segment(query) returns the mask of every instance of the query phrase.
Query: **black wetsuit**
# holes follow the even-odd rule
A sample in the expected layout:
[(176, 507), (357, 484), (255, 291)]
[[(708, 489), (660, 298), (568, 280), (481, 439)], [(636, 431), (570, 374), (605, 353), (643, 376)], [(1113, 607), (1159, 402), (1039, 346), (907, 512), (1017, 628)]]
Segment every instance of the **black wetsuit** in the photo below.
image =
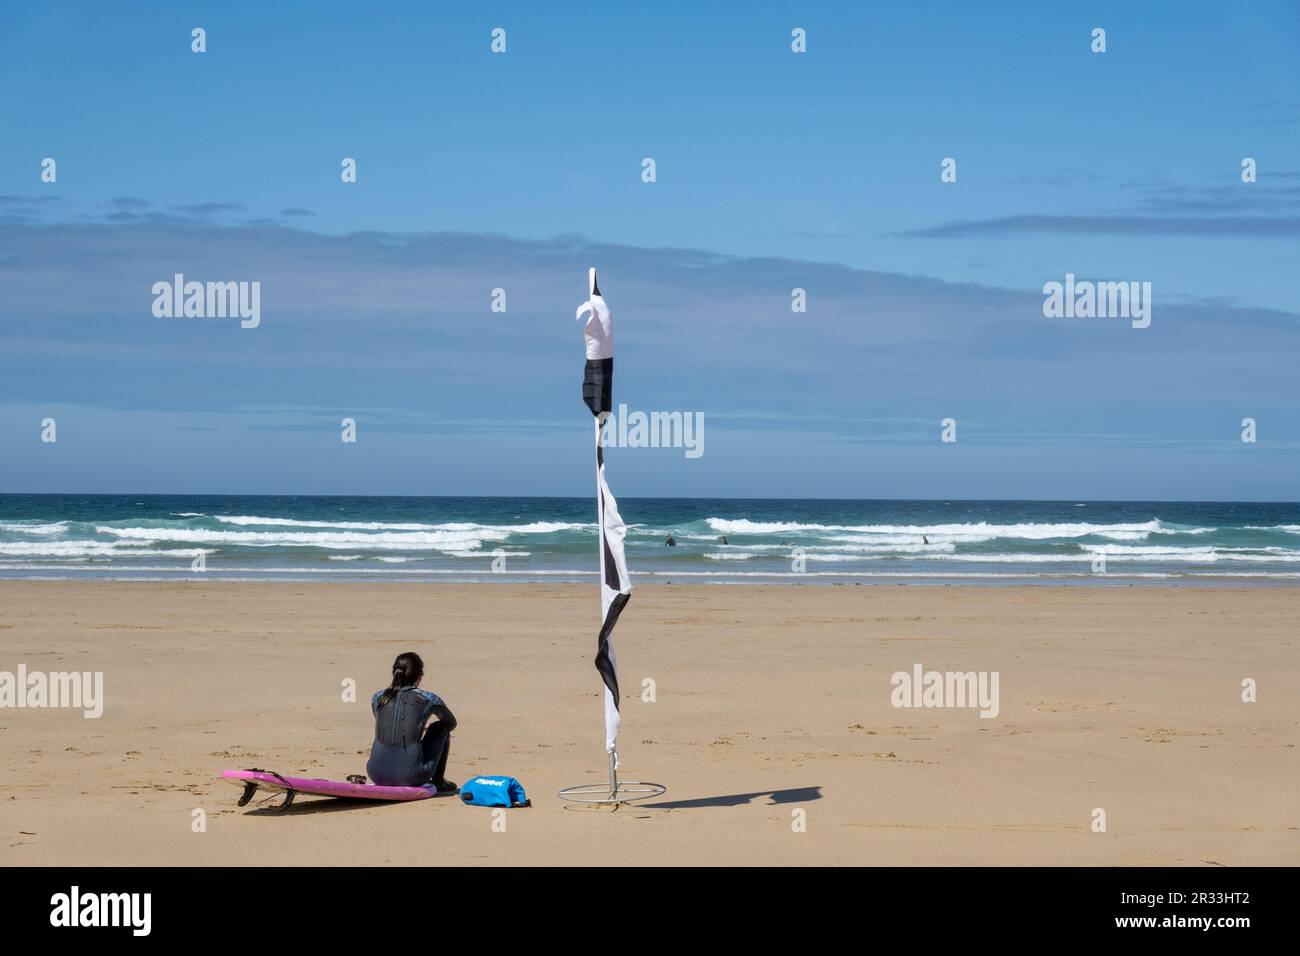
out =
[[(455, 718), (438, 695), (422, 689), (408, 686), (400, 689), (388, 703), (381, 706), (380, 699), (384, 691), (376, 692), (372, 698), (372, 711), (375, 716), (375, 738), (367, 767), (367, 775), (375, 784), (391, 786), (420, 786), (444, 780), (449, 751), (450, 733), (456, 726)], [(440, 718), (425, 729), (426, 722), (434, 715)]]

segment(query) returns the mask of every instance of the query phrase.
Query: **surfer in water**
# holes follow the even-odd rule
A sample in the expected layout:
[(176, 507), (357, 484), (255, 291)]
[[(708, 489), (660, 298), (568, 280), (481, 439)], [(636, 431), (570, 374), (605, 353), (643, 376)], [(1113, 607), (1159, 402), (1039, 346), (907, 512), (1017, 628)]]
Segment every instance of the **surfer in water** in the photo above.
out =
[(671, 532), (665, 541), (665, 545), (669, 547), (675, 547), (676, 543), (675, 538)]
[[(424, 664), (417, 653), (407, 652), (399, 655), (393, 663), (391, 686), (372, 695), (372, 711), (375, 717), (375, 737), (366, 772), (375, 784), (390, 786), (422, 786), (432, 783), (440, 794), (458, 792), (458, 785), (446, 779), (445, 772), (449, 754), (450, 735), (457, 725), (456, 718), (439, 696), (418, 686), (424, 676)], [(432, 716), (438, 719), (425, 727)]]

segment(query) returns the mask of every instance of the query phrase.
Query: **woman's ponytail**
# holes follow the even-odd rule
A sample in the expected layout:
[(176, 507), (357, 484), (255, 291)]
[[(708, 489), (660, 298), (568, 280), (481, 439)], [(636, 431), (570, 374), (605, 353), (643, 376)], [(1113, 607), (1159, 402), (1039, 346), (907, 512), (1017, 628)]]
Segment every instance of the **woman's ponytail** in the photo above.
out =
[(419, 655), (413, 652), (406, 652), (401, 654), (395, 659), (392, 669), (392, 682), (380, 697), (379, 706), (381, 707), (387, 704), (396, 696), (398, 691), (405, 687), (412, 686), (422, 678), (424, 671), (424, 665)]

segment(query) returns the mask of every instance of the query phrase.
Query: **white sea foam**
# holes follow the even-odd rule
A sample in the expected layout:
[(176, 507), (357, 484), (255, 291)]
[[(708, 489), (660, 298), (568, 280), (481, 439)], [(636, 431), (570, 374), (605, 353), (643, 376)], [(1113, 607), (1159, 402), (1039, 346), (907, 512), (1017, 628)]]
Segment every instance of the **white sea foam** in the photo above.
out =
[(933, 560), (972, 563), (1011, 563), (1042, 564), (1090, 562), (1093, 557), (1104, 555), (1107, 563), (1123, 562), (1175, 564), (1180, 563), (1213, 563), (1217, 562), (1300, 563), (1300, 553), (1292, 552), (1272, 554), (1238, 553), (1212, 549), (1185, 549), (1134, 553), (1133, 551), (1101, 551), (1111, 546), (1097, 546), (1098, 550), (1091, 550), (1081, 555), (1001, 554), (953, 554), (935, 555)]
[[(873, 544), (869, 543), (857, 544), (848, 547), (841, 545), (837, 542), (833, 545), (815, 545), (801, 546), (805, 552), (812, 553), (827, 551), (849, 554), (855, 553), (876, 554), (914, 554), (923, 556), (950, 553), (956, 550), (957, 544), (952, 542), (932, 541), (928, 544), (917, 541), (909, 543), (887, 543)], [(784, 547), (784, 551), (791, 551), (791, 547)]]
[(1119, 555), (1171, 556), (1203, 556), (1216, 554), (1226, 549), (1209, 546), (1198, 547), (1167, 545), (1151, 545), (1147, 546), (1083, 544), (1079, 546), (1088, 553), (1110, 556)]
[(727, 546), (727, 551), (711, 551), (704, 554), (705, 558), (716, 558), (722, 560), (734, 559), (738, 556), (755, 557), (794, 557), (796, 550), (810, 556), (820, 553), (842, 555), (850, 558), (854, 556), (917, 556), (922, 557), (955, 552), (957, 545), (950, 542), (932, 542), (928, 544), (908, 538), (889, 539), (890, 543), (879, 543), (870, 538), (858, 538), (850, 539), (835, 539), (833, 544), (806, 544), (746, 543)]
[[(1032, 582), (1071, 581), (1115, 582), (1131, 580), (1206, 579), (1300, 579), (1300, 572), (1212, 571), (1190, 570), (1174, 572), (1125, 571), (1099, 576), (1084, 572), (1010, 571), (803, 571), (643, 571), (632, 574), (635, 580), (690, 578), (718, 584), (779, 580), (789, 583), (811, 580), (1015, 580)], [(217, 580), (224, 578), (258, 581), (328, 575), (405, 576), (414, 578), (431, 576), (495, 581), (504, 578), (560, 577), (587, 580), (599, 573), (588, 569), (540, 569), (512, 570), (503, 575), (487, 577), (481, 568), (449, 569), (408, 568), (395, 567), (384, 571), (362, 568), (290, 567), (224, 567), (218, 571), (210, 569), (204, 577)], [(109, 568), (80, 565), (16, 564), (0, 563), (5, 571), (48, 572), (29, 576), (30, 580), (63, 580), (84, 571), (109, 579), (129, 581), (165, 581), (194, 576), (188, 566), (138, 566)]]
[(160, 541), (255, 547), (288, 547), (354, 551), (427, 550), (443, 551), (480, 549), (484, 540), (503, 541), (509, 536), (506, 532), (481, 530), (476, 532), (438, 531), (401, 533), (397, 532), (360, 533), (353, 531), (323, 531), (319, 532), (295, 531), (268, 532), (252, 531), (229, 531), (210, 529), (175, 529), (134, 527), (122, 528), (98, 526), (96, 532), (126, 540), (138, 540), (152, 543)]
[[(791, 522), (755, 522), (748, 519), (726, 519), (711, 517), (705, 521), (715, 533), (731, 535), (761, 535), (839, 532), (875, 535), (912, 535), (966, 542), (1010, 538), (1037, 540), (1042, 539), (1080, 537), (1090, 535), (1141, 535), (1167, 531), (1158, 520), (1132, 524), (1056, 523), (1021, 523), (1001, 525), (984, 522), (924, 525), (832, 525)], [(1190, 530), (1177, 533), (1195, 533)]]
[[(351, 574), (381, 577), (400, 575), (412, 575), (461, 576), (466, 578), (499, 580), (503, 578), (527, 576), (560, 576), (585, 578), (598, 576), (599, 571), (576, 569), (543, 569), (511, 570), (502, 574), (486, 572), (482, 566), (459, 568), (394, 568), (383, 570), (373, 568), (291, 567), (223, 567), (218, 569), (210, 568), (205, 574), (206, 578), (218, 580), (235, 575), (264, 575), (270, 577), (293, 575), (305, 576)], [(23, 570), (87, 571), (107, 576), (118, 574), (134, 580), (148, 580), (134, 576), (143, 573), (191, 574), (189, 565), (179, 566), (120, 565), (113, 567), (83, 567), (60, 564), (21, 564), (0, 562), (0, 567), (6, 571)]]
[(89, 540), (61, 541), (5, 542), (0, 544), (0, 557), (61, 558), (116, 557), (137, 558), (143, 556), (196, 556), (200, 553), (216, 553), (200, 548), (174, 549), (161, 549), (133, 546), (126, 548), (119, 547), (117, 542), (105, 542)]
[(431, 523), (307, 520), (250, 516), (224, 516), (218, 515), (213, 518), (223, 523), (239, 526), (312, 528), (321, 528), (356, 531), (443, 532), (471, 532), (497, 536), (513, 534), (545, 534), (568, 530), (589, 530), (595, 532), (595, 523), (581, 523), (537, 521), (519, 525), (487, 525), (461, 522)]
[(1185, 559), (1232, 560), (1266, 562), (1270, 561), (1289, 562), (1300, 561), (1300, 553), (1293, 549), (1276, 547), (1242, 548), (1225, 546), (1203, 547), (1094, 545), (1081, 545), (1089, 553), (1105, 555), (1108, 560), (1117, 557), (1154, 560)]
[(50, 523), (18, 521), (12, 522), (0, 522), (0, 532), (17, 533), (41, 536), (49, 536), (62, 533), (67, 530), (69, 522), (63, 521)]
[(230, 516), (214, 515), (214, 520), (227, 524), (239, 526), (316, 528), (328, 528), (346, 530), (379, 531), (426, 531), (439, 530), (441, 526), (424, 523), (399, 523), (348, 521), (307, 520), (250, 516)]

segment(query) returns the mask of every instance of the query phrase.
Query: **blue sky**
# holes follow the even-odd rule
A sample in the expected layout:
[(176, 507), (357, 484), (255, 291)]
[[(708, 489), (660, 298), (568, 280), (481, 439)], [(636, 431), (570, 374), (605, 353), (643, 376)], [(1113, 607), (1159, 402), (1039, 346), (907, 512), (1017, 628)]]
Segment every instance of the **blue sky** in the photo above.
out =
[[(1295, 3), (1213, 4), (754, 4), (740, 14), (715, 4), (232, 5), (54, 3), (4, 7), (0, 23), (0, 490), (583, 494), (589, 485), (586, 414), (578, 399), (582, 344), (572, 317), (589, 263), (599, 264), (619, 328), (617, 399), (635, 408), (703, 411), (708, 451), (693, 462), (670, 450), (624, 450), (610, 461), (623, 495), (1295, 499), (1300, 470), (1296, 359), (1300, 335), (1300, 14)], [(179, 271), (191, 278), (261, 281), (262, 327), (154, 319), (149, 287)], [(1041, 286), (1070, 272), (1083, 278), (1151, 281), (1156, 299), (1153, 325), (1043, 319)], [(359, 443), (337, 441), (341, 416), (359, 419)], [(959, 420), (957, 445), (938, 443), (940, 418)], [(38, 442), (43, 416), (60, 421), (57, 446)], [(790, 313), (791, 287), (808, 288), (809, 313)], [(491, 288), (507, 288), (507, 314), (487, 311)], [(1238, 441), (1245, 416), (1259, 421), (1259, 444)], [(342, 157), (357, 158), (358, 182), (339, 182)], [(790, 52), (791, 28), (807, 29), (808, 53)], [(39, 181), (43, 157), (58, 159), (58, 182)], [(942, 158), (957, 159), (957, 183), (938, 181)], [(208, 53), (190, 52), (193, 27), (207, 29)], [(1259, 182), (1240, 182), (1244, 156), (1258, 161)], [(1091, 53), (1089, 32), (1106, 28), (1108, 52)], [(489, 52), (492, 28), (506, 29), (507, 53)], [(645, 156), (657, 161), (656, 183), (639, 178)]]

